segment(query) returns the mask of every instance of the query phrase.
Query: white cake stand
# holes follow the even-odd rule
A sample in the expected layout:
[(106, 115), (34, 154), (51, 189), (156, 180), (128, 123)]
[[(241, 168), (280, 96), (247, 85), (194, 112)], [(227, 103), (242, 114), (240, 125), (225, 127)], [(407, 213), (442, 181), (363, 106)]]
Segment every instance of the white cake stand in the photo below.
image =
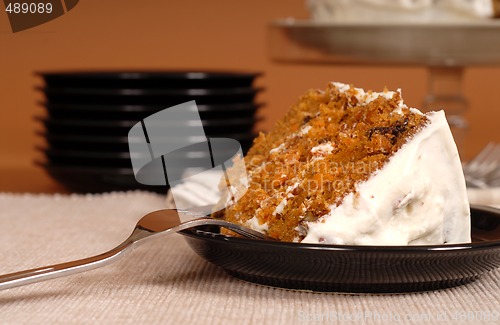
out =
[(271, 58), (279, 62), (329, 64), (410, 65), (426, 66), (429, 71), (429, 90), (424, 102), (426, 109), (445, 109), (451, 127), (460, 150), (463, 145), (463, 137), (468, 124), (463, 115), (468, 105), (462, 91), (462, 79), (465, 67), (476, 65), (500, 65), (500, 21), (485, 20), (462, 23), (321, 23), (303, 20), (285, 19), (272, 22), (269, 27), (269, 47)]

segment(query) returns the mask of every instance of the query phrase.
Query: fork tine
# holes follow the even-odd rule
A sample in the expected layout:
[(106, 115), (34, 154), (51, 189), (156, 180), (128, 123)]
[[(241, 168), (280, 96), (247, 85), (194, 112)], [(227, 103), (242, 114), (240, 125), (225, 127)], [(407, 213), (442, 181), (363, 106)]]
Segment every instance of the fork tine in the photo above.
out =
[(485, 147), (477, 156), (463, 166), (463, 170), (466, 177), (467, 182), (472, 186), (486, 187), (490, 186), (494, 183), (496, 184), (500, 183), (500, 170), (500, 144), (490, 142)]
[(490, 186), (499, 186), (500, 184), (500, 163), (484, 177), (487, 182)]
[(481, 166), (486, 160), (487, 162), (492, 151), (494, 151), (495, 147), (496, 147), (495, 144), (490, 142), (482, 149), (476, 157), (471, 160), (469, 164), (473, 168), (477, 168)]
[(232, 225), (228, 225), (224, 226), (221, 226), (235, 232), (247, 238), (256, 239), (265, 239), (269, 240), (269, 237), (263, 234), (256, 232), (255, 233), (247, 231), (236, 226)]
[(492, 150), (489, 156), (489, 160), (485, 164), (484, 169), (485, 176), (483, 177), (488, 178), (490, 174), (495, 173), (495, 171), (499, 169), (498, 168), (500, 164), (500, 145), (495, 145)]
[(484, 155), (485, 156), (489, 150), (491, 143), (488, 143), (476, 156), (467, 163), (467, 166), (470, 168), (475, 168), (482, 160)]

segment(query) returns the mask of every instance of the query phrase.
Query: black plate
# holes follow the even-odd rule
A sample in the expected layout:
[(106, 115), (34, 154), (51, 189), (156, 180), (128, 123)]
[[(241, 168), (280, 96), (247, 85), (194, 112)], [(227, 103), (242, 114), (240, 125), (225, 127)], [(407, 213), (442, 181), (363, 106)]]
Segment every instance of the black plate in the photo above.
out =
[[(130, 148), (128, 146), (129, 138), (126, 136), (103, 136), (81, 135), (69, 135), (53, 133), (49, 133), (42, 131), (36, 131), (36, 135), (43, 138), (50, 147), (56, 149), (75, 149), (87, 151), (91, 150), (102, 151), (126, 151)], [(254, 133), (246, 132), (241, 133), (235, 133), (225, 134), (224, 137), (227, 138), (237, 140), (241, 145), (246, 147), (252, 144), (256, 136)], [(205, 141), (206, 137), (170, 137), (162, 139), (157, 139), (156, 142), (175, 143), (180, 143), (184, 144), (187, 142), (192, 144)], [(132, 137), (130, 140), (134, 143), (142, 143), (144, 139), (137, 137)]]
[(207, 71), (68, 71), (66, 72), (39, 72), (36, 74), (41, 76), (48, 87), (115, 88), (219, 88), (250, 87), (257, 76), (263, 75), (261, 73), (241, 72)]
[[(37, 150), (42, 152), (45, 156), (47, 161), (52, 164), (63, 166), (83, 166), (109, 168), (132, 168), (131, 157), (130, 153), (128, 151), (122, 152), (99, 152), (93, 151), (59, 150), (49, 148), (47, 149), (38, 147)], [(196, 153), (196, 152), (189, 155), (171, 157), (169, 163), (176, 166), (195, 167), (199, 167), (206, 166), (210, 161), (210, 157), (205, 156), (203, 153)], [(150, 158), (139, 155), (143, 158)]]
[[(50, 117), (58, 119), (107, 119), (105, 120), (132, 119), (139, 120), (166, 108), (166, 106), (160, 105), (91, 105), (54, 104), (41, 102), (40, 105), (44, 106)], [(242, 103), (234, 103), (236, 104), (218, 105), (196, 105), (200, 114), (201, 119), (245, 118), (250, 118), (254, 116), (259, 108), (264, 104)]]
[(182, 233), (193, 250), (208, 261), (221, 267), (230, 274), (240, 279), (265, 285), (292, 289), (331, 292), (395, 293), (442, 289), (468, 283), (477, 279), (481, 274), (500, 267), (500, 210), (491, 208), (472, 207), (471, 212), (473, 243), (429, 246), (353, 246), (308, 244), (262, 241), (224, 236), (208, 229), (189, 230)]
[[(42, 123), (49, 134), (53, 133), (63, 135), (84, 135), (95, 136), (99, 135), (118, 136), (127, 136), (131, 127), (140, 122), (140, 120), (121, 120), (117, 121), (105, 120), (97, 120), (55, 119), (43, 117), (35, 117), (35, 120)], [(251, 118), (201, 120), (206, 136), (225, 136), (226, 134), (241, 133), (246, 132), (251, 133), (258, 118), (249, 117)], [(162, 121), (156, 125), (152, 125), (151, 130), (157, 127), (163, 130), (168, 127), (171, 133), (176, 134), (176, 130), (182, 128), (183, 132), (189, 127), (197, 127), (197, 124), (190, 124), (190, 121), (171, 121), (171, 123)]]
[[(91, 105), (69, 104), (63, 104), (51, 103), (40, 101), (38, 104), (45, 107), (50, 110), (93, 111), (103, 112), (103, 111), (116, 113), (117, 112), (136, 112), (140, 113), (145, 112), (155, 112), (167, 108), (167, 107), (159, 105)], [(249, 103), (246, 102), (242, 103), (235, 103), (224, 105), (225, 104), (197, 105), (197, 107), (199, 112), (221, 112), (223, 113), (233, 111), (243, 111), (251, 109), (256, 109), (264, 105), (261, 103)]]
[(88, 166), (67, 166), (37, 161), (34, 163), (45, 169), (48, 174), (67, 189), (72, 192), (81, 193), (98, 193), (114, 191), (143, 190), (163, 193), (167, 193), (169, 186), (149, 186), (138, 183), (135, 178), (132, 168), (99, 168)]
[(264, 89), (260, 88), (237, 88), (215, 89), (111, 89), (89, 88), (39, 88), (36, 89), (43, 92), (48, 102), (60, 104), (113, 105), (164, 105), (165, 107), (172, 106), (196, 99), (197, 104), (211, 104), (252, 103), (258, 93)]
[[(48, 156), (66, 157), (70, 158), (99, 159), (130, 159), (131, 157), (150, 158), (150, 155), (143, 152), (130, 152), (129, 150), (121, 151), (83, 151), (78, 148), (68, 149), (62, 149), (51, 147), (47, 148), (42, 146), (35, 146), (35, 150), (42, 152)], [(209, 152), (198, 150), (200, 151), (196, 151), (180, 151), (178, 154), (169, 156), (171, 158), (181, 160), (188, 160), (193, 162), (200, 161), (204, 162), (211, 157)], [(221, 150), (220, 154), (230, 155), (229, 150), (226, 152)]]
[[(40, 131), (35, 134), (44, 138), (46, 143), (50, 148), (60, 150), (96, 151), (114, 152), (127, 151), (129, 150), (128, 140), (129, 142), (128, 136), (103, 136), (69, 135), (49, 133)], [(244, 153), (250, 148), (256, 135), (249, 132), (247, 133), (243, 133), (225, 134), (224, 137), (237, 140), (240, 144)], [(204, 141), (206, 138), (196, 137), (186, 139), (186, 137), (170, 137), (163, 139), (157, 139), (157, 143), (163, 141), (167, 143), (186, 143), (186, 140), (193, 144)], [(132, 138), (132, 142), (142, 142), (144, 139)]]
[[(48, 133), (41, 131), (37, 131), (36, 134), (43, 137), (48, 138), (46, 139), (63, 142), (80, 143), (100, 143), (107, 144), (124, 143), (128, 143), (129, 139), (128, 136), (119, 137), (121, 136), (111, 136), (107, 137), (103, 136), (81, 135), (68, 135), (53, 133)], [(186, 137), (169, 137), (160, 140), (167, 142), (173, 142), (175, 143), (180, 142), (185, 143), (187, 139), (194, 144), (200, 142), (204, 141), (204, 138), (198, 137), (194, 137), (186, 139)], [(249, 140), (251, 141), (257, 136), (256, 134), (244, 132), (245, 133), (236, 133), (226, 134), (226, 137), (237, 140), (245, 141)], [(131, 137), (130, 139), (134, 142), (141, 142), (144, 140), (139, 137)]]
[[(42, 123), (57, 126), (80, 127), (96, 128), (94, 127), (119, 128), (130, 128), (141, 121), (139, 120), (95, 120), (73, 119), (58, 119), (39, 116), (35, 116), (35, 120), (42, 122)], [(200, 120), (204, 127), (225, 127), (233, 125), (253, 125), (257, 120), (251, 117), (249, 118), (217, 119), (205, 120)], [(180, 127), (184, 128), (193, 126), (197, 128), (196, 121), (192, 120), (163, 120), (156, 123), (150, 123), (152, 127)]]

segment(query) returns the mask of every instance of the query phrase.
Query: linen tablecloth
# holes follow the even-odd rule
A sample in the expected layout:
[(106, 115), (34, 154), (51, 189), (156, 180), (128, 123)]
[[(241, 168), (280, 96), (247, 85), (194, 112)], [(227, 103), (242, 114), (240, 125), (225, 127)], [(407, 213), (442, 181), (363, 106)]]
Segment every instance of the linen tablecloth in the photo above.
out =
[[(311, 324), (324, 323), (351, 324), (355, 323), (370, 324), (402, 323), (407, 324), (498, 324), (500, 320), (500, 270), (492, 271), (471, 284), (444, 290), (418, 293), (373, 295), (300, 292), (262, 286), (234, 279), (219, 268), (207, 262), (191, 251), (180, 234), (155, 239), (141, 246), (114, 264), (95, 270), (26, 286), (0, 291), (0, 324), (273, 324)], [(147, 212), (166, 207), (166, 196), (143, 192), (128, 192), (97, 195), (29, 195), (0, 194), (0, 273), (7, 273), (86, 257), (100, 253), (114, 247), (129, 235), (137, 220)], [(481, 321), (489, 313), (490, 319)]]

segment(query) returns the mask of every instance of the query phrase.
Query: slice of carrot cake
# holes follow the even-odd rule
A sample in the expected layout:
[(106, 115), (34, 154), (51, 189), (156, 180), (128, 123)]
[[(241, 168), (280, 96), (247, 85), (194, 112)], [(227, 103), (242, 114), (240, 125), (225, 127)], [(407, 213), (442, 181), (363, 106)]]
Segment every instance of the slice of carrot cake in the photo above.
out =
[[(470, 242), (470, 215), (463, 174), (457, 149), (443, 111), (422, 114), (419, 110), (407, 107), (403, 102), (400, 91), (371, 92), (341, 83), (330, 83), (325, 91), (310, 90), (299, 100), (268, 134), (260, 134), (245, 158), (248, 180), (246, 192), (237, 202), (231, 202), (230, 193), (221, 199), (219, 206), (229, 206), (220, 212), (227, 221), (243, 224), (282, 241), (352, 245), (421, 245)], [(231, 184), (232, 191), (243, 190), (247, 185)]]

